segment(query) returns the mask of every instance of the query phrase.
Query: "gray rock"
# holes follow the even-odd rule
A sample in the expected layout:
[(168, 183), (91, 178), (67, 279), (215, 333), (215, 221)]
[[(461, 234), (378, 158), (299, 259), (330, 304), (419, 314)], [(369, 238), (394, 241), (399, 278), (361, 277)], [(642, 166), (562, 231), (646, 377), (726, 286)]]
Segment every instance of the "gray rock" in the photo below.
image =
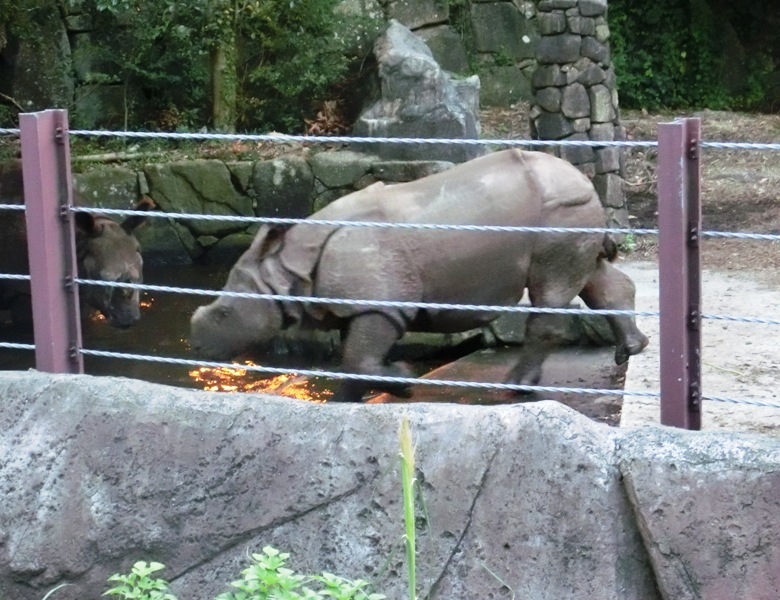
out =
[(531, 97), (531, 85), (528, 78), (518, 66), (494, 66), (482, 68), (480, 72), (480, 103), (484, 106), (498, 106), (507, 107), (520, 101), (528, 101)]
[(537, 28), (540, 34), (544, 36), (566, 32), (567, 22), (565, 15), (559, 12), (548, 12), (546, 13), (540, 13), (537, 18)]
[(136, 172), (124, 167), (113, 166), (108, 168), (97, 169), (73, 175), (73, 185), (74, 197), (79, 204), (95, 208), (124, 209), (131, 209), (139, 199), (138, 178)]
[(256, 199), (254, 214), (261, 217), (273, 217), (302, 218), (310, 215), (313, 211), (313, 204), (314, 176), (311, 168), (304, 157), (290, 155), (255, 163), (252, 179), (252, 186)]
[(471, 8), (471, 24), (473, 29), (475, 47), (477, 51), (503, 55), (516, 60), (534, 57), (535, 43), (538, 35), (530, 23), (512, 2), (491, 2), (489, 3), (472, 3)]
[(625, 195), (623, 187), (623, 179), (618, 175), (613, 173), (597, 174), (593, 179), (593, 183), (604, 205), (608, 207), (617, 208), (622, 208), (625, 203)]
[(248, 249), (254, 237), (252, 234), (241, 232), (225, 236), (217, 240), (208, 247), (206, 258), (209, 263), (220, 264), (231, 265)]
[(579, 75), (577, 81), (586, 86), (592, 86), (604, 82), (607, 76), (605, 71), (599, 65), (592, 63), (584, 69)]
[(572, 33), (585, 36), (593, 36), (596, 32), (596, 28), (595, 21), (591, 18), (579, 16), (572, 16), (567, 19), (569, 31)]
[(541, 0), (538, 5), (538, 10), (541, 12), (548, 12), (554, 10), (564, 10), (572, 8), (578, 5), (579, 0)]
[(537, 135), (541, 140), (556, 140), (561, 139), (569, 135), (574, 131), (570, 121), (560, 113), (543, 113), (534, 122)]
[[(229, 170), (224, 163), (218, 160), (194, 160), (156, 165), (149, 165), (143, 170), (150, 187), (150, 195), (160, 209), (166, 212), (179, 212), (225, 216), (252, 216), (252, 200), (247, 196), (240, 195), (233, 185)], [(243, 230), (247, 225), (230, 222), (187, 219), (179, 221), (190, 229), (195, 237), (207, 235), (220, 236)]]
[(579, 58), (582, 39), (580, 36), (571, 34), (562, 34), (558, 35), (544, 36), (537, 42), (537, 48), (536, 57), (539, 63), (546, 64), (557, 63), (557, 64), (574, 62)]
[(606, 43), (610, 37), (610, 32), (608, 24), (604, 23), (596, 24), (595, 36), (598, 41), (602, 43)]
[(373, 163), (377, 158), (366, 154), (348, 151), (341, 151), (337, 152), (320, 152), (312, 155), (309, 162), (313, 176), (327, 188), (336, 188), (352, 186), (359, 179), (371, 171)]
[(585, 118), (573, 119), (571, 122), (575, 133), (587, 133), (590, 129), (592, 125), (590, 118), (586, 117)]
[(561, 110), (561, 105), (562, 93), (559, 87), (546, 87), (538, 90), (536, 93), (535, 99), (539, 106), (541, 106), (546, 112), (557, 112)]
[[(593, 148), (589, 146), (562, 146), (560, 149), (560, 157), (575, 165), (592, 162), (595, 160)], [(588, 141), (588, 137), (586, 133), (575, 133), (564, 139), (571, 141)]]
[(454, 163), (443, 161), (382, 161), (374, 164), (372, 172), (378, 180), (389, 182), (404, 182), (413, 181), (432, 174), (445, 171), (454, 166)]
[[(479, 138), (478, 97), (479, 81), (477, 77), (456, 81), (442, 71), (426, 45), (408, 29), (396, 21), (391, 21), (383, 35), (378, 38), (374, 47), (382, 96), (371, 103), (359, 118), (353, 130), (354, 135), (364, 137)], [(358, 147), (387, 159), (420, 160), (447, 160), (460, 163), (481, 154), (481, 147), (462, 145), (438, 145), (386, 144), (368, 144)]]
[(591, 110), (589, 95), (585, 87), (582, 84), (576, 83), (564, 88), (562, 96), (561, 111), (568, 118), (573, 119), (590, 116)]
[(600, 84), (591, 87), (588, 89), (591, 105), (591, 118), (594, 123), (601, 123), (612, 122), (616, 118), (616, 114), (611, 91), (604, 85)]
[(620, 168), (620, 157), (622, 150), (620, 147), (609, 147), (596, 150), (596, 158), (595, 162), (596, 166), (596, 172), (600, 174), (608, 172), (617, 172)]
[(582, 38), (582, 44), (580, 50), (581, 55), (586, 57), (603, 66), (610, 66), (610, 51), (607, 45), (599, 41), (595, 37), (587, 36)]
[(468, 59), (463, 37), (447, 25), (441, 25), (415, 31), (415, 34), (421, 38), (429, 48), (434, 58), (442, 69), (454, 73), (467, 73), (469, 69)]
[(608, 4), (607, 0), (579, 0), (578, 3), (580, 13), (584, 16), (589, 17), (594, 17), (604, 15), (606, 14)]
[(727, 436), (705, 432), (698, 433), (694, 436), (670, 428), (646, 427), (628, 432), (620, 442), (620, 468), (625, 478), (627, 492), (653, 562), (659, 589), (664, 598), (691, 600), (703, 598), (746, 598), (768, 600), (777, 598), (780, 590), (780, 505), (780, 444), (771, 438), (733, 434)]
[(532, 76), (532, 84), (534, 88), (541, 88), (555, 86), (561, 86), (566, 84), (566, 76), (564, 72), (562, 72), (560, 65), (556, 64), (538, 66)]
[(382, 3), (385, 4), (386, 15), (388, 19), (395, 19), (410, 29), (417, 29), (425, 26), (444, 23), (449, 19), (449, 3), (436, 0), (390, 0)]
[(232, 179), (237, 186), (239, 192), (243, 194), (250, 194), (252, 182), (252, 177), (254, 170), (254, 163), (250, 161), (234, 161), (225, 163), (231, 175)]
[(592, 124), (589, 134), (591, 140), (596, 141), (612, 141), (615, 139), (614, 135), (615, 127), (610, 121), (605, 123), (596, 123)]

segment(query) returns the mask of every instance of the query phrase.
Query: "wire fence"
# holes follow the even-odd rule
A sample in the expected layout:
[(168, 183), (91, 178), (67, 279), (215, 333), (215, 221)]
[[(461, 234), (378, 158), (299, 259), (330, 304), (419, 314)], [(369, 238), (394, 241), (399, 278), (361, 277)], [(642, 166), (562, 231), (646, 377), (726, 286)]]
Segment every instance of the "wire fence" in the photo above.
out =
[[(233, 134), (132, 132), (69, 130), (71, 136), (210, 141), (238, 141), (313, 144), (463, 144), (490, 147), (512, 147), (549, 148), (572, 146), (635, 148), (640, 147), (652, 148), (658, 146), (658, 141), (561, 141), (504, 139), (482, 140), (434, 138), (363, 138), (347, 136), (307, 136), (274, 134), (254, 135)], [(537, 233), (622, 234), (657, 236), (659, 229), (620, 228), (581, 228), (454, 225), (431, 223), (397, 223), (286, 218), (140, 211), (78, 207), (73, 211), (114, 216), (141, 216), (160, 219), (208, 220), (252, 224), (368, 227), (452, 231)], [(252, 294), (193, 288), (113, 282), (76, 278), (73, 282), (79, 285), (101, 286), (159, 293), (186, 294), (211, 297), (225, 296), (317, 304), (469, 311), (505, 313), (590, 314), (659, 317), (659, 312), (578, 309), (574, 308), (557, 309), (528, 306), (481, 305), (321, 298), (275, 294)], [(344, 380), (361, 380), (375, 383), (456, 387), (544, 393), (551, 392), (604, 395), (616, 395), (659, 398), (660, 392), (549, 386), (533, 386), (482, 382), (358, 375), (336, 371), (278, 368), (253, 365), (240, 365), (247, 371), (276, 375), (281, 374), (326, 377)], [(196, 367), (221, 368), (236, 367), (235, 363), (205, 361), (81, 348), (81, 354), (88, 356)], [(701, 148), (760, 151), (779, 151), (780, 144), (701, 141)], [(770, 241), (780, 241), (780, 235), (715, 231), (702, 231), (701, 237)], [(780, 319), (710, 314), (702, 314), (703, 319), (770, 325), (780, 325)], [(704, 395), (703, 399), (726, 403), (780, 408), (780, 403), (763, 400)], [(0, 348), (34, 350), (35, 345), (0, 342)], [(0, 280), (29, 281), (30, 275), (0, 274)], [(0, 203), (0, 210), (24, 210), (24, 206)], [(0, 135), (19, 135), (20, 129), (0, 129)]]

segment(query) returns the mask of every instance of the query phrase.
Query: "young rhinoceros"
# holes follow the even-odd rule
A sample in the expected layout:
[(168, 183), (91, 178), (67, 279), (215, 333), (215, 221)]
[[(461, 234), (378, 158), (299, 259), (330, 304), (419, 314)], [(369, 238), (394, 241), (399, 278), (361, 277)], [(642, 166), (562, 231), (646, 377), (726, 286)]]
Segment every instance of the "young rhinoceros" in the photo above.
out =
[[(143, 262), (138, 241), (134, 235), (134, 230), (146, 221), (146, 216), (132, 215), (120, 223), (105, 216), (75, 212), (77, 265), (79, 278), (121, 283), (141, 283)], [(93, 285), (80, 288), (80, 296), (86, 304), (98, 310), (112, 327), (128, 328), (140, 319), (140, 295), (138, 290)], [(152, 199), (144, 198), (132, 210), (146, 211), (154, 206)]]
[[(354, 227), (300, 223), (283, 233), (264, 226), (230, 272), (225, 291), (353, 299), (493, 305), (516, 305), (527, 288), (531, 303), (537, 307), (566, 307), (577, 294), (593, 309), (634, 309), (634, 282), (607, 262), (615, 257), (615, 244), (602, 233), (511, 232)], [(544, 153), (509, 150), (490, 154), (414, 182), (387, 186), (377, 184), (343, 197), (313, 215), (310, 219), (440, 224), (604, 228), (604, 210), (590, 181), (569, 163)], [(498, 313), (335, 304), (303, 305), (297, 302), (221, 297), (209, 305), (197, 309), (192, 318), (190, 339), (194, 352), (217, 360), (232, 357), (253, 345), (265, 343), (290, 324), (322, 328), (340, 327), (344, 333), (342, 368), (347, 373), (408, 377), (408, 370), (400, 364), (385, 364), (392, 345), (407, 331), (457, 332), (485, 325), (497, 317)], [(522, 356), (507, 382), (531, 386), (539, 381), (543, 360), (550, 350), (551, 315), (532, 313), (528, 319)], [(648, 341), (629, 316), (609, 316), (609, 322), (617, 341), (615, 359), (619, 365), (644, 348)], [(399, 395), (409, 395), (409, 387), (346, 380), (332, 400), (358, 402), (369, 388), (384, 389)]]
[[(74, 214), (78, 274), (80, 278), (112, 282), (141, 283), (143, 262), (134, 230), (146, 221), (146, 216), (131, 215), (120, 223), (105, 216), (78, 212)], [(112, 327), (127, 328), (140, 319), (139, 294), (137, 290), (93, 285), (80, 287), (80, 298), (88, 305), (100, 311)], [(30, 273), (27, 258), (27, 235), (24, 219), (20, 216), (0, 221), (0, 271), (14, 273)], [(10, 311), (13, 324), (22, 329), (32, 328), (32, 313), (29, 283), (7, 282), (0, 280), (0, 309)], [(0, 199), (17, 203), (21, 201), (21, 166), (0, 173)], [(145, 211), (153, 207), (153, 201), (144, 197), (133, 210)]]

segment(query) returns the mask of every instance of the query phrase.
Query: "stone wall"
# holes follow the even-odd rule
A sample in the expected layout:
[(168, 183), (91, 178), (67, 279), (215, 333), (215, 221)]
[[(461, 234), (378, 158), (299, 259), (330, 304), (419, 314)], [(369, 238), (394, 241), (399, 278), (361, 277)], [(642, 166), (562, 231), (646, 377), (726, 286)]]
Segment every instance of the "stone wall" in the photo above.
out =
[[(314, 152), (304, 149), (268, 160), (224, 162), (213, 158), (147, 165), (136, 169), (115, 165), (83, 169), (78, 160), (74, 162), (74, 193), (78, 204), (96, 208), (131, 209), (143, 195), (151, 196), (161, 211), (226, 216), (304, 218), (337, 198), (379, 181), (394, 183), (410, 181), (450, 168), (454, 164), (446, 161), (413, 161), (385, 160), (375, 155), (350, 151)], [(171, 220), (153, 218), (136, 233), (147, 259), (159, 258), (167, 262), (219, 261), (229, 265), (249, 246), (257, 226), (244, 223), (197, 220)], [(0, 203), (23, 203), (21, 166), (18, 161), (0, 164)]]
[(11, 600), (38, 600), (59, 583), (69, 583), (53, 595), (59, 600), (99, 598), (111, 573), (128, 572), (135, 560), (159, 560), (176, 596), (185, 600), (212, 600), (247, 566), (248, 555), (270, 545), (292, 554), (289, 566), (300, 572), (328, 572), (371, 580), (390, 599), (406, 598), (398, 428), (403, 414), (408, 415), (414, 435), (420, 503), (416, 514), (418, 597), (451, 600), (516, 597), (541, 600), (778, 599), (780, 575), (780, 442), (764, 436), (684, 431), (661, 427), (621, 430), (598, 424), (555, 402), (532, 402), (510, 406), (409, 405), (320, 405), (265, 395), (198, 392), (126, 379), (1, 372), (0, 383), (0, 598)]
[[(541, 36), (536, 47), (537, 67), (532, 78), (533, 99), (530, 116), (533, 137), (544, 140), (600, 141), (625, 140), (625, 130), (620, 124), (615, 72), (612, 65), (609, 44), (609, 29), (606, 18), (608, 0), (542, 0), (538, 5), (537, 27)], [(556, 149), (555, 153), (572, 163), (592, 179), (606, 209), (611, 226), (629, 227), (623, 186), (624, 154), (622, 148), (575, 146)]]

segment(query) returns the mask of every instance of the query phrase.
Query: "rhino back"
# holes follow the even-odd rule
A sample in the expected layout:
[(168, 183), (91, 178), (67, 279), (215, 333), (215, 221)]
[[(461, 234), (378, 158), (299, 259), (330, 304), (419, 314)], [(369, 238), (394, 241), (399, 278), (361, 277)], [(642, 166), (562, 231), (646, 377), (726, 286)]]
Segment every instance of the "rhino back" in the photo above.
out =
[[(595, 265), (599, 244), (593, 235), (584, 243), (571, 243), (571, 238), (520, 232), (335, 227), (317, 240), (325, 245), (308, 259), (317, 263), (313, 285), (317, 296), (362, 299), (512, 305), (521, 299), (534, 262), (549, 261), (550, 251), (563, 263), (555, 268), (564, 268), (555, 285), (568, 295), (570, 287), (578, 285), (581, 276), (566, 268), (566, 263)], [(381, 187), (346, 196), (311, 217), (344, 220), (470, 225), (538, 226), (542, 225), (604, 227), (603, 211), (590, 182), (578, 170), (562, 160), (543, 153), (510, 150), (487, 155), (444, 172), (409, 183)], [(421, 321), (431, 330), (456, 330), (490, 321), (495, 315), (447, 311), (427, 311)], [(344, 318), (366, 309), (362, 307), (332, 306), (333, 313)], [(400, 321), (410, 316), (394, 309), (387, 311)], [(313, 240), (299, 230), (301, 243)]]

